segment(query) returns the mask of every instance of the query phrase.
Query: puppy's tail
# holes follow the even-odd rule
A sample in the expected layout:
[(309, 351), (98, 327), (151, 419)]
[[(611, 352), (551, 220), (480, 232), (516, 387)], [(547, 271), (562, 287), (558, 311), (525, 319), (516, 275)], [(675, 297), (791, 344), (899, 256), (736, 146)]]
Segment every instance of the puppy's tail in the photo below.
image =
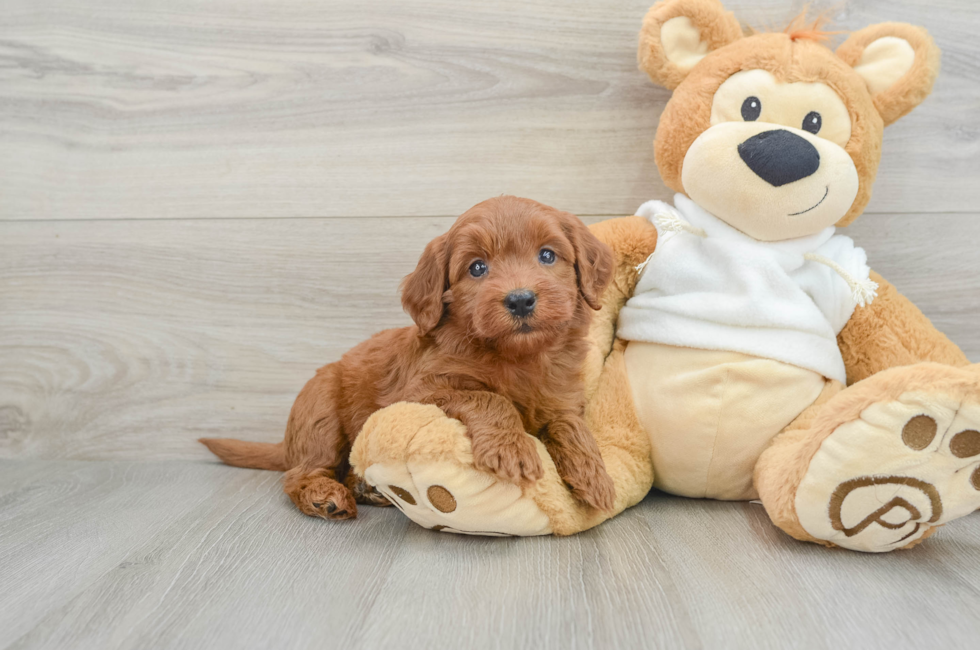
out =
[(237, 467), (282, 471), (289, 469), (286, 465), (285, 454), (283, 443), (267, 443), (251, 442), (231, 439), (202, 438), (198, 440), (226, 464)]

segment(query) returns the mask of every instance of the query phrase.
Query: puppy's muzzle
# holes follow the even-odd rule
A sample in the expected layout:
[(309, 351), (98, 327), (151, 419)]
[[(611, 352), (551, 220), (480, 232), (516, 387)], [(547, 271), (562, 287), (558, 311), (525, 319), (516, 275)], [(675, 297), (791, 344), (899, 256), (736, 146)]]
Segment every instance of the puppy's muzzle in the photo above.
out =
[(537, 302), (535, 293), (526, 289), (520, 289), (509, 293), (504, 300), (504, 305), (514, 318), (523, 318), (529, 316), (534, 310)]

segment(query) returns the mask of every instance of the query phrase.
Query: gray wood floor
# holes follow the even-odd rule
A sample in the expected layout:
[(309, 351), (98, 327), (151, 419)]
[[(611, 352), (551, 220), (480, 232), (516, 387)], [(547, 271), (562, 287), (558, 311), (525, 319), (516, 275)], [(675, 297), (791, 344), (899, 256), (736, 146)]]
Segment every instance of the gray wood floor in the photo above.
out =
[(760, 505), (687, 500), (653, 494), (637, 507), (598, 528), (571, 538), (474, 538), (435, 533), (411, 524), (394, 509), (365, 508), (358, 520), (338, 524), (312, 520), (290, 508), (274, 473), (184, 462), (0, 461), (0, 603), (0, 646), (7, 648), (519, 648), (903, 648), (922, 647), (975, 648), (980, 621), (980, 517), (974, 516), (944, 530), (920, 550), (875, 557), (793, 542), (770, 524)]
[[(651, 141), (668, 92), (653, 86), (635, 66), (638, 26), (653, 0), (503, 0), (490, 3), (471, 0), (178, 0), (164, 5), (146, 0), (5, 0), (0, 11), (0, 105), (4, 156), (0, 157), (0, 215), (17, 219), (112, 219), (319, 216), (457, 215), (480, 198), (506, 193), (530, 196), (580, 214), (618, 215), (666, 192), (655, 169)], [(977, 4), (972, 0), (824, 0), (810, 3), (815, 10), (830, 9), (843, 30), (891, 20), (927, 25), (945, 52), (943, 72), (930, 103), (890, 128), (871, 212), (975, 211), (980, 199), (980, 185), (973, 183), (980, 125), (966, 117), (978, 111)], [(784, 26), (808, 3), (804, 0), (731, 0), (727, 4), (743, 22), (759, 27)]]
[[(980, 514), (951, 526), (918, 550), (877, 558), (794, 543), (772, 527), (759, 506), (685, 500), (657, 495), (600, 528), (569, 539), (470, 539), (422, 531), (393, 510), (366, 509), (355, 523), (335, 525), (303, 517), (288, 505), (275, 474), (216, 466), (194, 439), (203, 435), (278, 440), (294, 395), (315, 370), (376, 330), (407, 324), (396, 289), (426, 243), (471, 204), (500, 192), (526, 195), (595, 220), (631, 213), (643, 200), (671, 197), (655, 171), (651, 141), (667, 96), (635, 68), (635, 37), (650, 0), (549, 0), (482, 3), (471, 0), (174, 0), (3, 0), (0, 11), (0, 648), (613, 647), (837, 648), (976, 647), (980, 644)], [(935, 96), (887, 131), (879, 179), (868, 212), (848, 230), (872, 261), (975, 361), (980, 361), (980, 127), (980, 6), (973, 0), (852, 0), (817, 2), (844, 30), (893, 19), (926, 25), (945, 52)], [(747, 25), (780, 27), (799, 12), (805, 0), (730, 0), (726, 3)]]

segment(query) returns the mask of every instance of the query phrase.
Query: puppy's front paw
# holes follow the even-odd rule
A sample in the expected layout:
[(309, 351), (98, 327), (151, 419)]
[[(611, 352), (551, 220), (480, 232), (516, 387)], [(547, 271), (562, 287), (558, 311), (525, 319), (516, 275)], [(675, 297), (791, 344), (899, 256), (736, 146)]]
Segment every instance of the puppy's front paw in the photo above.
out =
[(590, 458), (583, 458), (576, 462), (560, 468), (560, 474), (571, 489), (573, 496), (577, 499), (594, 508), (604, 511), (613, 511), (616, 493), (613, 481), (606, 471), (603, 462)]
[(480, 470), (493, 472), (503, 479), (521, 486), (526, 486), (540, 479), (544, 474), (543, 466), (532, 438), (521, 432), (506, 438), (502, 436), (478, 436), (473, 439), (472, 446), (475, 466)]

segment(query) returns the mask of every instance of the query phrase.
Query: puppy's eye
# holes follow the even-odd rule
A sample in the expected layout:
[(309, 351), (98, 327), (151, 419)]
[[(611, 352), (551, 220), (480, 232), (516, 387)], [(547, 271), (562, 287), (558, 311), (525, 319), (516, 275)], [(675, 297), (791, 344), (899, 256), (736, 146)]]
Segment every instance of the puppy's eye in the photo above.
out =
[(822, 118), (819, 112), (811, 111), (813, 112), (808, 113), (804, 119), (802, 125), (802, 129), (816, 135), (820, 130), (822, 126)]
[(756, 121), (760, 116), (762, 107), (761, 102), (756, 96), (751, 96), (745, 99), (741, 107), (741, 115), (745, 121)]
[(539, 261), (543, 264), (548, 265), (554, 264), (557, 258), (556, 253), (550, 249), (544, 248), (539, 253), (538, 257)]
[(485, 275), (488, 271), (488, 267), (485, 261), (481, 260), (476, 260), (471, 264), (469, 268), (469, 272), (472, 277), (477, 278)]

